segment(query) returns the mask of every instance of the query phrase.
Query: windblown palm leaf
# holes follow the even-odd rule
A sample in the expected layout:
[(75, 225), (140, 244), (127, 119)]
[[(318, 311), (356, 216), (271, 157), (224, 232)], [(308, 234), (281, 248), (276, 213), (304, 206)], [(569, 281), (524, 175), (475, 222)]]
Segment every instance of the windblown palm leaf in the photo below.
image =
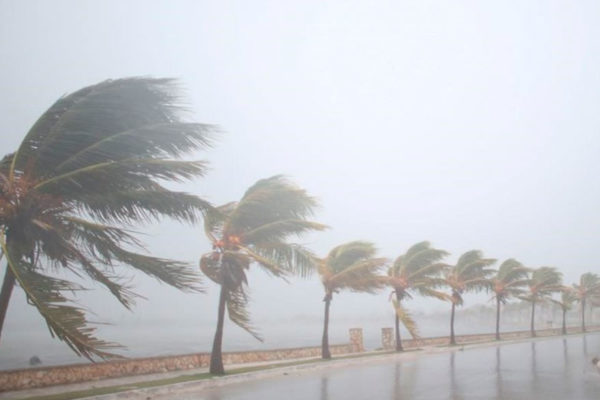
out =
[(455, 344), (454, 324), (455, 312), (456, 306), (461, 306), (463, 302), (462, 294), (467, 291), (477, 291), (490, 288), (491, 282), (489, 278), (495, 271), (488, 267), (494, 264), (497, 260), (484, 258), (482, 252), (478, 250), (472, 250), (463, 254), (459, 259), (455, 265), (445, 270), (444, 277), (445, 284), (451, 289), (451, 300), (452, 304), (451, 315), (451, 324), (450, 343)]
[(531, 321), (531, 335), (536, 336), (534, 323), (535, 319), (535, 305), (539, 302), (549, 300), (553, 293), (559, 292), (563, 289), (562, 282), (562, 274), (555, 267), (541, 267), (533, 270), (528, 285), (528, 290), (525, 295), (520, 296), (521, 299), (532, 304)]
[(576, 292), (575, 292), (574, 288), (564, 286), (561, 291), (561, 296), (559, 300), (554, 299), (550, 299), (554, 304), (558, 305), (561, 309), (563, 317), (562, 320), (562, 332), (565, 336), (567, 334), (566, 317), (566, 313), (571, 310), (574, 304), (577, 300)]
[(550, 299), (553, 303), (560, 307), (564, 311), (568, 311), (572, 309), (574, 305), (577, 301), (577, 297), (576, 293), (572, 287), (563, 287), (560, 293), (560, 299)]
[(326, 359), (331, 358), (328, 339), (329, 309), (333, 294), (345, 289), (351, 291), (372, 293), (383, 286), (383, 282), (378, 273), (388, 260), (384, 258), (375, 257), (377, 250), (371, 242), (353, 241), (338, 246), (332, 249), (327, 256), (318, 262), (318, 272), (325, 290), (325, 310), (324, 329), (322, 343), (322, 357)]
[(211, 373), (220, 374), (224, 373), (221, 356), (221, 346), (225, 306), (230, 319), (258, 339), (262, 340), (251, 324), (247, 306), (248, 300), (246, 271), (254, 264), (273, 276), (284, 278), (292, 274), (309, 276), (315, 264), (315, 257), (309, 250), (300, 245), (289, 242), (290, 238), (314, 231), (325, 230), (325, 225), (307, 220), (312, 214), (317, 202), (302, 189), (292, 184), (280, 175), (261, 180), (248, 189), (240, 201), (226, 204), (208, 211), (205, 220), (205, 231), (213, 246), (212, 251), (202, 256), (200, 266), (204, 274), (221, 286), (219, 317), (211, 359)]
[(327, 294), (332, 295), (333, 293), (343, 289), (359, 292), (373, 292), (382, 286), (381, 281), (377, 273), (386, 262), (386, 258), (374, 258), (377, 251), (372, 243), (360, 241), (353, 241), (336, 247), (330, 251), (326, 258), (320, 260), (318, 267), (318, 271)]
[(510, 297), (521, 297), (525, 292), (524, 288), (529, 284), (528, 275), (530, 271), (515, 259), (506, 259), (500, 266), (495, 276), (490, 279), (490, 287), (494, 295), (493, 297), (496, 301), (496, 340), (500, 340), (500, 312), (501, 304), (506, 304)]
[(449, 254), (443, 250), (432, 248), (429, 242), (424, 241), (416, 244), (409, 248), (406, 253), (396, 258), (393, 264), (388, 268), (387, 275), (383, 280), (387, 286), (392, 287), (395, 295), (393, 302), (395, 313), (395, 326), (396, 350), (401, 351), (402, 347), (399, 329), (400, 321), (404, 325), (413, 338), (419, 337), (417, 326), (402, 303), (403, 300), (411, 298), (414, 293), (424, 296), (437, 298), (441, 300), (449, 300), (449, 296), (437, 289), (443, 284), (442, 273), (448, 264), (439, 262)]
[(52, 334), (64, 341), (79, 354), (89, 358), (94, 355), (106, 358), (114, 355), (105, 351), (115, 346), (95, 338), (82, 310), (62, 294), (74, 288), (74, 284), (47, 276), (48, 267), (61, 267), (100, 282), (126, 307), (130, 308), (136, 295), (122, 281), (123, 272), (116, 272), (118, 266), (127, 265), (181, 290), (198, 290), (197, 276), (187, 264), (137, 253), (143, 246), (126, 228), (134, 223), (152, 221), (165, 216), (181, 221), (195, 222), (210, 207), (207, 202), (193, 195), (167, 190), (159, 181), (179, 181), (203, 176), (206, 164), (201, 161), (183, 161), (170, 159), (209, 145), (213, 126), (185, 122), (181, 117), (181, 106), (174, 81), (169, 79), (130, 78), (102, 82), (61, 98), (44, 113), (30, 130), (16, 152), (5, 157), (0, 164), (0, 243), (7, 259), (4, 290), (0, 297), (0, 330), (14, 281), (24, 290), (29, 300), (45, 318)]
[(575, 296), (581, 305), (581, 311), (582, 331), (585, 332), (585, 312), (587, 301), (597, 302), (600, 298), (600, 276), (593, 273), (584, 273), (580, 278), (579, 283), (573, 285), (575, 292)]
[(562, 284), (562, 274), (555, 267), (540, 267), (540, 268), (533, 270), (529, 281), (527, 293), (520, 297), (522, 299), (529, 302), (536, 302), (549, 299), (552, 294), (561, 291), (563, 287)]

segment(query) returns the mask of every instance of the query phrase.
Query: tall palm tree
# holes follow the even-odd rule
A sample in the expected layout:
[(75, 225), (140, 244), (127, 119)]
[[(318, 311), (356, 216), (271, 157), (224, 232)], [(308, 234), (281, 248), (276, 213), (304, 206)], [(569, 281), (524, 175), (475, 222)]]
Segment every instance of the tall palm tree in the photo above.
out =
[(540, 267), (540, 268), (533, 270), (529, 281), (527, 294), (521, 296), (521, 299), (531, 303), (531, 336), (536, 337), (534, 322), (535, 316), (535, 305), (541, 301), (548, 299), (552, 294), (561, 291), (562, 287), (562, 273), (553, 267)]
[(100, 282), (127, 308), (133, 306), (135, 294), (122, 279), (121, 265), (129, 266), (181, 290), (198, 290), (196, 274), (184, 263), (140, 254), (141, 242), (126, 228), (136, 223), (153, 221), (164, 216), (193, 223), (209, 207), (207, 202), (192, 195), (167, 189), (159, 182), (185, 180), (204, 175), (205, 162), (173, 160), (184, 154), (208, 146), (212, 126), (183, 122), (175, 82), (170, 79), (128, 78), (108, 81), (84, 88), (59, 99), (33, 125), (16, 151), (0, 161), (0, 247), (7, 262), (0, 297), (0, 331), (3, 324), (13, 288), (17, 284), (25, 293), (30, 304), (37, 308), (47, 324), (52, 335), (63, 341), (79, 356), (107, 358), (117, 356), (107, 351), (114, 345), (94, 337), (94, 328), (89, 326), (83, 309), (64, 294), (83, 288), (70, 280), (55, 278), (49, 273), (61, 269)]
[(572, 287), (563, 287), (560, 293), (561, 295), (560, 300), (551, 299), (551, 301), (560, 307), (562, 311), (562, 334), (565, 335), (567, 334), (566, 318), (566, 313), (571, 310), (574, 304), (577, 300), (576, 293)]
[(315, 259), (311, 252), (299, 245), (287, 242), (290, 237), (325, 229), (324, 225), (307, 220), (317, 205), (316, 200), (308, 195), (306, 191), (296, 186), (281, 176), (275, 176), (257, 182), (247, 190), (239, 202), (228, 203), (208, 212), (205, 218), (205, 231), (212, 244), (212, 251), (201, 257), (200, 266), (203, 273), (220, 286), (217, 324), (210, 361), (210, 373), (221, 375), (225, 373), (222, 360), (222, 342), (225, 312), (226, 307), (230, 320), (260, 340), (261, 338), (251, 325), (247, 306), (247, 271), (251, 265), (256, 265), (275, 277), (285, 278), (290, 272), (307, 276), (315, 264)]
[(585, 310), (588, 300), (594, 298), (600, 297), (600, 278), (597, 274), (591, 273), (585, 273), (581, 275), (579, 284), (574, 284), (575, 293), (577, 300), (581, 305), (582, 318), (581, 319), (582, 332), (586, 332), (585, 321)]
[(470, 291), (478, 291), (490, 288), (490, 283), (489, 276), (495, 272), (495, 270), (487, 268), (495, 263), (497, 259), (492, 259), (484, 258), (482, 252), (476, 249), (463, 253), (455, 265), (444, 270), (444, 280), (446, 285), (450, 287), (451, 291), (451, 304), (450, 337), (450, 344), (456, 344), (454, 331), (455, 307), (463, 304), (463, 300), (462, 293)]
[(324, 326), (322, 340), (322, 359), (331, 359), (328, 337), (329, 313), (333, 294), (345, 289), (357, 292), (365, 292), (372, 293), (382, 286), (383, 282), (377, 273), (386, 263), (387, 259), (375, 257), (377, 251), (373, 243), (361, 241), (352, 241), (333, 248), (325, 258), (319, 260), (317, 269), (325, 290), (325, 296), (323, 300), (325, 304)]
[(402, 301), (411, 298), (414, 292), (424, 296), (433, 297), (443, 300), (449, 300), (449, 296), (435, 289), (443, 284), (441, 277), (442, 270), (448, 265), (439, 262), (449, 254), (443, 250), (432, 248), (429, 242), (425, 241), (416, 244), (409, 248), (406, 253), (396, 258), (392, 266), (388, 268), (387, 275), (384, 280), (387, 285), (393, 288), (392, 295), (396, 294), (393, 301), (395, 312), (395, 331), (396, 351), (403, 351), (400, 334), (400, 321), (414, 338), (418, 337), (418, 331), (415, 323), (410, 314), (402, 305)]
[(500, 340), (500, 314), (501, 304), (505, 305), (510, 297), (517, 297), (521, 296), (525, 293), (524, 288), (529, 282), (528, 276), (529, 270), (515, 259), (506, 259), (500, 266), (495, 276), (490, 279), (490, 287), (494, 295), (496, 302), (496, 340)]

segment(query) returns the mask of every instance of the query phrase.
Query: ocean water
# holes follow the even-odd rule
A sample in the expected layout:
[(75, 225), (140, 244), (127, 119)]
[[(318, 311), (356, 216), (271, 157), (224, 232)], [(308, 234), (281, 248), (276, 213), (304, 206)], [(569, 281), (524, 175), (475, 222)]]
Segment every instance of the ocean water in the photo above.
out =
[[(145, 357), (210, 351), (215, 327), (192, 320), (174, 321), (165, 320), (152, 323), (123, 323), (116, 325), (99, 325), (98, 336), (110, 339), (123, 345), (117, 352), (125, 357)], [(37, 324), (13, 327), (3, 335), (0, 350), (0, 369), (30, 368), (29, 361), (31, 357), (36, 356), (42, 360), (42, 366), (89, 362), (84, 358), (78, 357), (63, 343), (51, 337), (48, 332)], [(315, 319), (292, 318), (288, 320), (257, 323), (264, 338), (262, 343), (227, 320), (225, 327), (223, 351), (235, 351), (320, 346), (322, 331), (322, 321)], [(359, 327), (363, 329), (364, 346), (368, 350), (373, 350), (381, 347), (381, 328), (393, 326), (393, 321), (386, 318), (366, 320), (337, 320), (333, 318), (330, 325), (330, 344), (341, 344), (349, 342), (349, 329)], [(449, 335), (449, 321), (432, 318), (421, 318), (418, 322), (421, 336), (428, 337)], [(465, 318), (456, 320), (456, 334), (487, 333), (495, 331), (493, 323)], [(503, 324), (503, 330), (527, 329), (527, 322), (519, 324)], [(402, 338), (411, 337), (406, 331), (402, 331)]]

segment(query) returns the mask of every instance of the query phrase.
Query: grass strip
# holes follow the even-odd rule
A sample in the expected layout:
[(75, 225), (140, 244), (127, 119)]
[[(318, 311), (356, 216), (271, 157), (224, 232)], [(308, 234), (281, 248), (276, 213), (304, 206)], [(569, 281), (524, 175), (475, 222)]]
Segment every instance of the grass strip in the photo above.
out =
[[(69, 400), (101, 395), (117, 393), (125, 391), (169, 385), (179, 383), (204, 380), (218, 377), (207, 372), (198, 374), (182, 375), (176, 377), (170, 378), (147, 381), (111, 386), (94, 388), (83, 390), (22, 398), (21, 400)], [(331, 360), (313, 359), (305, 360), (247, 367), (233, 369), (227, 372), (224, 376), (236, 375), (251, 372), (315, 363), (326, 362)], [(334, 358), (333, 360), (373, 356), (387, 354), (382, 353), (355, 355)]]

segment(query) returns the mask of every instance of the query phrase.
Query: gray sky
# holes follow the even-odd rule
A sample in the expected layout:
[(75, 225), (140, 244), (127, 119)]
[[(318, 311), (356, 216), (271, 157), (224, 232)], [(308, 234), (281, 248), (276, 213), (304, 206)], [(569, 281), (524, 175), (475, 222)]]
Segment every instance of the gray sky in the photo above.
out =
[[(210, 161), (212, 170), (207, 177), (184, 187), (219, 204), (239, 198), (247, 187), (261, 178), (283, 172), (320, 199), (322, 206), (316, 219), (333, 227), (330, 231), (304, 239), (320, 255), (343, 241), (359, 239), (375, 241), (384, 256), (395, 257), (417, 241), (428, 240), (452, 253), (451, 262), (463, 252), (475, 248), (496, 259), (516, 258), (528, 266), (559, 266), (569, 284), (585, 271), (599, 272), (596, 261), (599, 235), (600, 105), (600, 3), (593, 1), (452, 1), (329, 1), (211, 1), (0, 1), (0, 107), (2, 111), (0, 145), (4, 154), (14, 150), (36, 118), (61, 95), (105, 79), (142, 75), (179, 78), (185, 89), (195, 121), (217, 124), (225, 131), (216, 148), (197, 156)], [(104, 293), (90, 294), (90, 306), (102, 321), (158, 321), (170, 312), (211, 325), (216, 313), (216, 290), (207, 282), (207, 295), (186, 296), (142, 277), (134, 278), (148, 301), (141, 301), (135, 315), (122, 310)], [(317, 279), (288, 286), (258, 273), (251, 275), (252, 311), (258, 321), (299, 317), (321, 318), (321, 290)], [(208, 246), (201, 229), (168, 224), (145, 228), (152, 253), (196, 262)], [(392, 315), (386, 295), (340, 295), (331, 314), (358, 321), (373, 314)], [(18, 293), (11, 305), (8, 322), (29, 313)], [(446, 304), (418, 300), (412, 309), (446, 308)]]

